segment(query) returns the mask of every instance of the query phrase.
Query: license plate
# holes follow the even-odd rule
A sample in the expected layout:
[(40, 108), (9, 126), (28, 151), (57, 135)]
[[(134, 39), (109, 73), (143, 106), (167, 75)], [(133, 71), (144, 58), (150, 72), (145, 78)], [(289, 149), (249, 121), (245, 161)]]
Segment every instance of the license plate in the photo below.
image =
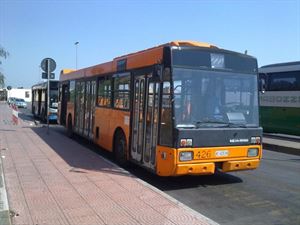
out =
[(229, 151), (227, 150), (219, 150), (215, 152), (215, 156), (218, 157), (225, 157), (229, 155)]
[(211, 158), (212, 154), (212, 151), (210, 150), (200, 150), (202, 151), (198, 151), (195, 155), (194, 153), (194, 159), (204, 159)]

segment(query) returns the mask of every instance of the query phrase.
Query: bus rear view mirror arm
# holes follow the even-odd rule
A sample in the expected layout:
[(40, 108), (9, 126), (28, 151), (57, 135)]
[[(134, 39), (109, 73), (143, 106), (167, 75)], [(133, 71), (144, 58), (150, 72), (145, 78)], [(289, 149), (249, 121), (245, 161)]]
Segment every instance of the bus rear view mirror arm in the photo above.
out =
[(265, 79), (261, 79), (260, 82), (260, 89), (262, 94), (266, 93), (265, 92)]

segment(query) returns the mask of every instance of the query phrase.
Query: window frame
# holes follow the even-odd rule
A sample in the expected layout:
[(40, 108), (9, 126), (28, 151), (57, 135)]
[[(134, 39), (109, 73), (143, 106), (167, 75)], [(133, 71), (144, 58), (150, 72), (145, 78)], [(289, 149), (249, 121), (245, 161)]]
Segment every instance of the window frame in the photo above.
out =
[[(282, 72), (273, 72), (267, 73), (267, 90), (270, 91), (300, 91), (300, 71), (284, 71)], [(280, 82), (277, 81), (279, 84), (278, 88), (275, 84), (275, 88), (274, 86), (274, 80), (277, 79), (282, 79), (284, 82), (284, 79), (288, 79), (289, 78), (295, 78), (295, 87), (293, 88), (288, 88), (282, 84), (280, 85)], [(292, 85), (291, 82), (290, 84)]]
[[(123, 72), (121, 73), (117, 73), (112, 76), (113, 80), (112, 95), (112, 108), (119, 110), (130, 111), (132, 107), (131, 101), (132, 79), (132, 74), (129, 72)], [(127, 102), (127, 107), (116, 107), (116, 99), (119, 93), (125, 93), (125, 95), (123, 97), (127, 94), (128, 97)], [(117, 79), (124, 79), (122, 78), (126, 78), (128, 82), (129, 83), (125, 83), (122, 85), (126, 85), (127, 84), (128, 89), (124, 90), (116, 89), (118, 84), (117, 83)], [(123, 100), (124, 101), (125, 97)]]
[[(96, 85), (96, 107), (109, 108), (114, 108), (112, 107), (113, 97), (113, 77), (110, 75), (105, 75), (107, 76), (102, 76), (97, 78), (96, 81), (97, 82)], [(102, 97), (105, 98), (107, 93), (110, 93), (107, 98), (110, 101), (106, 104), (102, 104), (104, 105), (99, 104), (99, 97), (102, 95), (99, 95), (100, 87), (101, 84), (105, 82), (106, 81), (110, 81), (110, 89), (108, 91), (104, 90)]]

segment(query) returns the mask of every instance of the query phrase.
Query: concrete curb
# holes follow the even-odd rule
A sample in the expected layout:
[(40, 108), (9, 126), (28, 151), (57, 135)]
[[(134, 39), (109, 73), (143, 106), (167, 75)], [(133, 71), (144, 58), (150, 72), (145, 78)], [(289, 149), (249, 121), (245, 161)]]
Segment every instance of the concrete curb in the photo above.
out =
[(0, 224), (3, 225), (10, 225), (12, 224), (11, 221), (9, 207), (7, 195), (5, 181), (3, 169), (2, 160), (2, 154), (0, 154)]
[(138, 178), (136, 178), (137, 180), (145, 186), (150, 188), (152, 190), (158, 193), (174, 203), (180, 206), (192, 214), (192, 215), (201, 220), (205, 220), (207, 222), (212, 225), (219, 225), (218, 223), (209, 218), (194, 210), (188, 206), (172, 197), (169, 195), (165, 193), (153, 186)]
[(299, 155), (300, 155), (300, 137), (298, 136), (282, 134), (274, 133), (264, 133), (263, 136), (263, 148), (267, 150), (284, 153), (288, 154)]
[(269, 150), (272, 151), (284, 153), (289, 154), (296, 155), (300, 156), (300, 149), (293, 148), (282, 146), (266, 143), (263, 143), (263, 149)]
[(220, 224), (216, 222), (209, 218), (194, 210), (188, 206), (172, 197), (146, 182), (137, 177), (133, 174), (132, 174), (128, 171), (120, 167), (116, 164), (107, 159), (102, 156), (98, 154), (96, 154), (98, 158), (99, 156), (101, 159), (114, 166), (121, 170), (123, 172), (127, 174), (129, 174), (133, 177), (140, 183), (145, 186), (149, 188), (155, 192), (163, 196), (175, 204), (180, 206), (197, 218), (205, 221), (212, 225), (218, 225)]

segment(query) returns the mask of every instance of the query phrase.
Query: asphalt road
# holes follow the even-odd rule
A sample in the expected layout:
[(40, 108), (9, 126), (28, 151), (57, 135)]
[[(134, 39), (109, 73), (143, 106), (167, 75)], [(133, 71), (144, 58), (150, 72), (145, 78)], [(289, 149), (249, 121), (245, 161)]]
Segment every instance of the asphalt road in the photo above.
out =
[[(139, 167), (132, 165), (127, 168), (130, 172), (146, 182), (152, 185), (204, 215), (221, 224), (229, 225), (300, 225), (300, 156), (291, 155), (282, 153), (264, 150), (263, 158), (260, 166), (257, 170), (239, 172), (224, 174), (220, 173), (212, 176), (200, 176), (168, 177), (170, 178), (159, 177)], [(91, 144), (90, 149), (97, 152), (112, 161), (111, 155), (101, 151)], [(59, 132), (64, 132), (61, 128), (55, 129), (55, 125), (53, 129)], [(87, 145), (85, 141), (79, 139), (79, 143)], [(28, 119), (30, 119), (28, 113), (28, 108), (25, 113)]]

